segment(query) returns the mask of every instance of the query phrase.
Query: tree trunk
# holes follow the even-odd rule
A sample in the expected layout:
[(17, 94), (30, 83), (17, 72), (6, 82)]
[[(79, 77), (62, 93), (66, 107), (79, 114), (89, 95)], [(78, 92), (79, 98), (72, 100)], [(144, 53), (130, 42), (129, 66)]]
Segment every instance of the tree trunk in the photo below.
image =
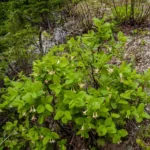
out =
[(135, 4), (135, 0), (131, 0), (131, 13), (130, 11), (131, 15), (130, 13), (131, 18), (130, 18), (133, 25), (134, 23), (134, 14)]
[(43, 32), (42, 27), (40, 27), (39, 36), (39, 49), (42, 56), (44, 55), (43, 47), (42, 38), (42, 30)]

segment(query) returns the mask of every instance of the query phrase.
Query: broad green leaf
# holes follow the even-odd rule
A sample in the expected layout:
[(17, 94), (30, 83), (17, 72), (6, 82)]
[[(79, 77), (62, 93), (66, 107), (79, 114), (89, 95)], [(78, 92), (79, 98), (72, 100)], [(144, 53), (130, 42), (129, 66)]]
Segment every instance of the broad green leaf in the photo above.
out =
[(107, 90), (101, 90), (102, 95), (105, 96), (109, 94), (109, 91)]
[(102, 22), (98, 19), (97, 18), (93, 18), (94, 23), (97, 27), (101, 26)]
[(48, 86), (50, 87), (49, 88), (54, 91), (57, 96), (60, 92), (62, 87), (60, 84), (52, 84)]
[(76, 124), (80, 125), (84, 124), (84, 118), (83, 117), (79, 117), (75, 119)]
[(11, 105), (15, 107), (22, 108), (25, 104), (23, 100), (16, 99), (16, 101), (15, 99)]
[(61, 119), (64, 124), (66, 124), (68, 121), (69, 120), (65, 117), (64, 117)]
[(8, 105), (10, 103), (8, 101), (4, 101), (1, 105), (0, 103), (0, 109), (2, 109)]
[(49, 141), (50, 140), (49, 136), (45, 136), (47, 137), (44, 137), (43, 141), (43, 145), (46, 145)]
[(118, 134), (122, 137), (126, 137), (128, 134), (128, 132), (124, 129), (122, 129), (118, 131)]
[(140, 103), (137, 109), (139, 113), (145, 112), (144, 111), (145, 106), (144, 103)]
[(106, 135), (107, 131), (107, 130), (106, 126), (102, 125), (100, 125), (96, 130), (99, 136), (103, 136)]
[(43, 113), (45, 109), (46, 108), (42, 105), (39, 105), (37, 108), (37, 112), (39, 113)]
[(128, 90), (124, 93), (120, 94), (121, 97), (125, 99), (131, 99), (131, 94), (135, 91), (133, 90)]
[(109, 111), (109, 109), (105, 107), (101, 107), (100, 110), (100, 112), (104, 112), (104, 113)]
[(50, 104), (46, 104), (45, 106), (48, 111), (53, 112), (53, 108)]
[(81, 137), (85, 138), (89, 138), (89, 135), (87, 131), (85, 130), (80, 130), (75, 134), (80, 135), (81, 135)]
[(117, 132), (117, 128), (116, 130), (115, 126), (109, 126), (111, 127), (107, 127), (107, 130), (108, 134), (115, 134)]
[(65, 98), (74, 99), (76, 97), (76, 93), (75, 93), (71, 90), (65, 90), (64, 92), (64, 96)]
[(115, 109), (117, 108), (117, 104), (115, 103), (111, 103), (112, 108)]
[(70, 79), (68, 80), (66, 80), (65, 85), (68, 85), (74, 82), (74, 80)]
[(108, 127), (106, 126), (110, 126), (114, 123), (112, 119), (112, 118), (107, 118), (104, 123), (105, 126)]
[(143, 118), (138, 116), (135, 117), (135, 118), (138, 123), (142, 122), (143, 120)]
[(70, 111), (65, 111), (65, 116), (67, 120), (72, 120), (72, 117)]
[(38, 120), (39, 124), (42, 124), (44, 121), (44, 115), (42, 114), (40, 114)]
[(76, 95), (81, 99), (82, 99), (86, 97), (86, 92), (85, 91), (81, 91)]
[(51, 103), (53, 99), (53, 95), (52, 97), (51, 95), (47, 97), (46, 101), (50, 103)]
[[(75, 100), (71, 100), (69, 104), (69, 109), (73, 109), (76, 105), (76, 101)], [(68, 101), (69, 103), (69, 98)], [(65, 102), (66, 102), (66, 101), (65, 100)]]
[(31, 85), (34, 92), (37, 92), (41, 90), (42, 88), (42, 82), (41, 81), (37, 81)]
[(128, 103), (128, 101), (123, 100), (119, 100), (118, 103), (121, 104), (127, 105)]
[(49, 128), (45, 127), (40, 127), (41, 133), (44, 135), (50, 135), (50, 133), (51, 133)]
[(34, 98), (37, 98), (37, 94), (34, 92), (32, 94), (31, 92), (31, 96)]
[(56, 120), (58, 120), (64, 116), (64, 112), (60, 110), (58, 111), (57, 112), (54, 118)]
[(16, 88), (20, 88), (24, 85), (20, 82), (11, 82), (14, 87)]
[(105, 97), (99, 97), (101, 98), (97, 98), (97, 102), (98, 102), (100, 106), (104, 103), (105, 99)]
[(31, 94), (29, 93), (25, 94), (22, 98), (22, 100), (23, 100), (28, 103), (31, 104), (35, 103), (34, 102), (34, 99), (33, 99)]
[(144, 112), (143, 111), (142, 116), (143, 118), (150, 119), (150, 115), (148, 113)]
[(59, 135), (55, 132), (51, 132), (51, 137), (54, 139), (59, 139)]
[(51, 95), (47, 96), (46, 95), (46, 99), (45, 97), (41, 98), (41, 102), (44, 104), (50, 103), (49, 104), (52, 102), (53, 98), (53, 96)]
[(120, 118), (120, 115), (116, 113), (111, 113), (111, 117), (114, 118)]
[(113, 143), (118, 143), (119, 142), (121, 137), (120, 136), (119, 134), (115, 134), (113, 137)]
[(60, 77), (58, 75), (54, 75), (53, 78), (53, 82), (56, 84), (60, 84)]
[(91, 106), (92, 110), (96, 111), (96, 110), (100, 109), (100, 104), (98, 102), (94, 102), (94, 104), (93, 102)]

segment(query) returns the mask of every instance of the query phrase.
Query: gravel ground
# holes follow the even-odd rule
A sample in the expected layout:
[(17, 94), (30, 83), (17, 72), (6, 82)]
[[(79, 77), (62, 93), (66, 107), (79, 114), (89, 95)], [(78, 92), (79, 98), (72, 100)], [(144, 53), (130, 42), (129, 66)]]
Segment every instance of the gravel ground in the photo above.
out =
[(134, 36), (130, 35), (129, 38), (129, 39), (126, 46), (125, 51), (124, 59), (125, 59), (129, 62), (133, 63), (133, 65), (136, 69), (139, 72), (143, 72), (149, 68), (150, 68), (150, 28), (145, 28), (147, 29), (143, 29), (145, 30), (140, 32), (144, 35), (138, 35)]

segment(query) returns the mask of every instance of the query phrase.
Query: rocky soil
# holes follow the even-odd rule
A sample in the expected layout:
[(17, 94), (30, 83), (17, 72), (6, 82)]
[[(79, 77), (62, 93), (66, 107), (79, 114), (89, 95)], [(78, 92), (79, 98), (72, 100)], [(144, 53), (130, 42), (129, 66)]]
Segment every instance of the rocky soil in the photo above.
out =
[[(125, 53), (124, 58), (129, 62), (133, 63), (133, 65), (138, 72), (143, 72), (148, 69), (150, 68), (150, 27), (148, 28), (146, 28), (140, 31), (139, 30), (140, 34), (134, 35), (130, 35), (125, 49)], [(134, 32), (134, 31), (135, 30), (131, 31)]]

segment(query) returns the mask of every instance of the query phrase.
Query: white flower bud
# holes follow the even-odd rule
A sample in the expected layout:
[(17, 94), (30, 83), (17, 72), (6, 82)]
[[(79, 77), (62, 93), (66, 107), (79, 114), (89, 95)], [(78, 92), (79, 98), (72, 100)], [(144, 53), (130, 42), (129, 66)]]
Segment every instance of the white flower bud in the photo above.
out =
[(55, 71), (49, 71), (48, 74), (50, 75), (54, 75), (55, 73)]
[(95, 120), (98, 116), (97, 112), (94, 112), (93, 114), (93, 118), (95, 118)]
[(110, 68), (106, 70), (110, 73), (109, 74), (113, 73), (113, 69)]
[(85, 116), (88, 110), (84, 111), (83, 112), (83, 113)]
[(78, 84), (80, 88), (84, 88), (85, 84), (81, 83)]

